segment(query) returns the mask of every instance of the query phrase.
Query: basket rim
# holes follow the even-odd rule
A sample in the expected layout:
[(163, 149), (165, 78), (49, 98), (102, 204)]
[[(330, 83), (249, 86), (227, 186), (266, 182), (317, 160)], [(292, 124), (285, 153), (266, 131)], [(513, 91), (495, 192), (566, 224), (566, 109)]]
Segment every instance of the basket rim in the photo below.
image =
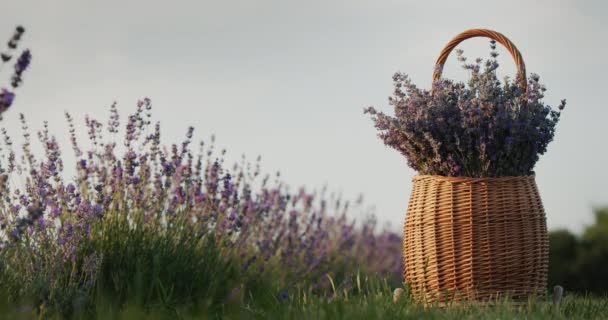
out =
[(534, 180), (535, 176), (533, 173), (532, 175), (518, 176), (512, 176), (490, 177), (476, 177), (454, 176), (428, 175), (415, 175), (412, 179), (413, 182), (425, 180), (433, 180), (442, 182), (461, 183), (469, 183), (492, 182), (497, 182), (520, 181)]

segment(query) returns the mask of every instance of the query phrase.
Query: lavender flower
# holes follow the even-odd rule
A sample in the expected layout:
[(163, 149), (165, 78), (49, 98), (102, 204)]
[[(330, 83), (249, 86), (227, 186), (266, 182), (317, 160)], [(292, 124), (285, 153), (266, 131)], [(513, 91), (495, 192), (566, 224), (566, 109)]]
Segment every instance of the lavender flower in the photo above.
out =
[(15, 65), (15, 72), (19, 74), (23, 73), (26, 70), (30, 63), (31, 59), (31, 54), (29, 49), (27, 49), (23, 51)]
[(10, 107), (14, 101), (15, 95), (13, 92), (11, 92), (4, 88), (2, 88), (0, 94), (0, 112)]
[(13, 88), (16, 88), (21, 84), (22, 80), (22, 75), (29, 65), (31, 60), (31, 55), (30, 50), (26, 49), (22, 53), (16, 62), (14, 67), (15, 71), (12, 77), (11, 84)]
[[(28, 50), (24, 50), (19, 57), (14, 67), (15, 71), (11, 79), (11, 85), (13, 89), (17, 88), (22, 82), (22, 75), (29, 65), (31, 60), (31, 52)], [(17, 47), (25, 30), (22, 26), (17, 26), (13, 35), (7, 44), (8, 50), (0, 53), (0, 70), (4, 64), (11, 60), (13, 56), (12, 53)], [(2, 87), (0, 94), (0, 120), (2, 119), (1, 114), (5, 112), (13, 103), (15, 96), (14, 92), (9, 91)]]

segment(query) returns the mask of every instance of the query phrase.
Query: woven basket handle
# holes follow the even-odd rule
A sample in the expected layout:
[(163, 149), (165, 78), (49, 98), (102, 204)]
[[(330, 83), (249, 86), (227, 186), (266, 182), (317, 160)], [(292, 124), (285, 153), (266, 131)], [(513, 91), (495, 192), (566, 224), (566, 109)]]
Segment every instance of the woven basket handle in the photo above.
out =
[(527, 89), (526, 68), (521, 54), (514, 44), (505, 36), (498, 32), (486, 29), (469, 29), (457, 35), (446, 44), (436, 61), (433, 76), (433, 81), (439, 80), (443, 71), (443, 67), (451, 51), (461, 42), (467, 39), (475, 37), (485, 37), (493, 39), (502, 44), (509, 51), (517, 66), (521, 89), (524, 91), (524, 100)]

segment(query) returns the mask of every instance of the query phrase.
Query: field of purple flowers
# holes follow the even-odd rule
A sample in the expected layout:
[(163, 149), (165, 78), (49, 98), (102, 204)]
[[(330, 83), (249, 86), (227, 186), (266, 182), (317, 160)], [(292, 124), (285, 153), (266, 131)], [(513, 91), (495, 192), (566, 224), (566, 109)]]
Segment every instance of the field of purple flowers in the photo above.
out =
[[(401, 269), (401, 237), (389, 231), (379, 230), (373, 217), (357, 223), (347, 217), (347, 211), (362, 210), (360, 201), (351, 203), (327, 196), (325, 192), (291, 191), (275, 176), (261, 174), (259, 160), (252, 164), (245, 161), (229, 166), (223, 159), (224, 151), (216, 152), (213, 144), (193, 144), (193, 128), (188, 128), (181, 143), (163, 146), (160, 141), (160, 123), (151, 124), (151, 101), (143, 98), (124, 122), (124, 130), (120, 130), (121, 118), (113, 104), (107, 123), (87, 117), (85, 124), (91, 146), (90, 150), (81, 150), (76, 122), (66, 113), (72, 143), (69, 148), (60, 147), (52, 133), (45, 128), (35, 135), (45, 154), (39, 158), (32, 150), (34, 136), (29, 133), (25, 117), (20, 115), (25, 142), (17, 151), (7, 131), (2, 129), (4, 143), (0, 165), (0, 203), (2, 287), (17, 299), (33, 299), (49, 308), (70, 312), (76, 298), (84, 304), (91, 303), (97, 290), (107, 291), (120, 303), (144, 292), (141, 303), (161, 302), (171, 304), (213, 296), (212, 306), (240, 292), (248, 292), (261, 283), (272, 286), (276, 295), (287, 295), (295, 290), (305, 288), (314, 294), (329, 291), (331, 284), (347, 286), (350, 278), (358, 273), (382, 275), (399, 284)], [(76, 167), (66, 175), (63, 164), (66, 148), (75, 156)]]

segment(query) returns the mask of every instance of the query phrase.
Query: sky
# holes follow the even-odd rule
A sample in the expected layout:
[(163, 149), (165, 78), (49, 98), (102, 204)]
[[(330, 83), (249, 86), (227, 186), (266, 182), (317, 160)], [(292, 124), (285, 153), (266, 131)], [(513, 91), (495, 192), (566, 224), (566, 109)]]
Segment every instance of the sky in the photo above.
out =
[[(51, 1), (18, 0), (3, 3), (0, 36), (8, 40), (18, 23), (27, 29), (21, 45), (32, 50), (33, 60), (11, 111), (6, 113), (2, 125), (19, 141), (18, 113), (24, 113), (33, 131), (41, 128), (44, 119), (58, 138), (66, 155), (70, 154), (64, 111), (68, 111), (81, 123), (85, 115), (106, 120), (110, 106), (115, 100), (123, 118), (134, 109), (137, 98), (152, 98), (155, 119), (160, 120), (165, 143), (182, 141), (188, 125), (196, 127), (195, 136), (206, 141), (215, 133), (218, 147), (226, 147), (228, 159), (238, 160), (243, 153), (252, 160), (261, 154), (263, 171), (272, 173), (278, 170), (286, 183), (311, 189), (325, 186), (351, 200), (363, 193), (367, 205), (373, 205), (379, 220), (400, 231), (405, 217), (412, 177), (416, 174), (398, 152), (383, 145), (363, 108), (372, 105), (386, 112), (392, 112), (386, 100), (392, 91), (392, 73), (404, 71), (422, 88), (430, 88), (434, 60), (447, 41), (457, 33), (470, 28), (491, 28), (504, 34), (515, 43), (523, 55), (528, 71), (539, 74), (548, 89), (545, 101), (556, 106), (563, 97), (569, 102), (557, 128), (555, 139), (537, 165), (536, 174), (550, 229), (567, 228), (577, 233), (594, 221), (592, 208), (608, 203), (608, 144), (605, 124), (608, 117), (606, 98), (608, 7), (603, 1), (518, 1), (406, 1), (402, 0), (348, 1), (262, 1), (112, 1), (61, 0)], [(468, 57), (489, 57), (488, 39), (469, 39), (460, 46)], [(466, 75), (453, 55), (447, 61), (443, 76), (465, 81)], [(499, 49), (500, 75), (515, 75), (515, 67), (506, 51)], [(0, 83), (8, 83), (9, 72), (3, 71)], [(80, 126), (79, 134), (85, 139), (87, 131)], [(357, 212), (350, 212), (353, 218), (361, 219)]]

